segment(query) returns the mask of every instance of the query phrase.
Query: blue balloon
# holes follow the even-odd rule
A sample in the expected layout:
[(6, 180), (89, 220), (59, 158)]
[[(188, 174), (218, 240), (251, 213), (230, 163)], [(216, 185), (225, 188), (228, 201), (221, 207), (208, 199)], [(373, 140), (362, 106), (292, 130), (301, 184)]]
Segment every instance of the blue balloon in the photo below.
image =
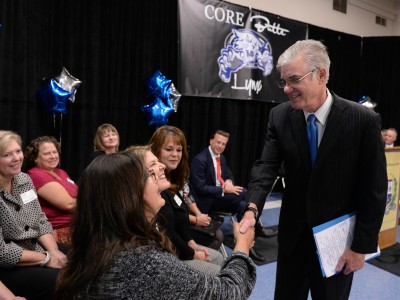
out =
[(361, 97), (358, 101), (358, 103), (368, 108), (373, 109), (377, 106), (377, 103), (373, 101), (372, 100), (369, 96), (365, 96), (365, 95)]
[(358, 103), (362, 104), (368, 97), (368, 96), (363, 95), (358, 101)]
[(37, 96), (42, 104), (45, 110), (55, 113), (58, 112), (65, 114), (67, 114), (67, 107), (66, 103), (71, 95), (72, 93), (63, 89), (59, 86), (55, 80), (51, 79), (48, 84), (47, 84), (39, 90), (38, 89)]
[(141, 108), (147, 115), (148, 120), (148, 124), (151, 126), (153, 125), (157, 127), (159, 127), (167, 124), (168, 122), (168, 118), (170, 115), (174, 110), (169, 100), (168, 102), (168, 106), (164, 104), (164, 103), (159, 97), (155, 97), (157, 98), (151, 103), (147, 105), (143, 105)]
[(168, 89), (171, 83), (171, 80), (166, 78), (158, 69), (150, 78), (146, 80), (147, 85), (150, 93), (151, 94), (157, 97), (160, 97), (165, 99), (169, 98), (169, 89)]

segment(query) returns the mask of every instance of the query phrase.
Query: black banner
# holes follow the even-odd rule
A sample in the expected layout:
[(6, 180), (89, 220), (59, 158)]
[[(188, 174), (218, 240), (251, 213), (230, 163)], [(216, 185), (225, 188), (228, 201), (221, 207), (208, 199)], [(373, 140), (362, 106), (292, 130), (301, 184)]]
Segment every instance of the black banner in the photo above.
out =
[(179, 0), (179, 59), (178, 88), (183, 95), (266, 101), (275, 102), (285, 102), (287, 98), (282, 91), (277, 87), (276, 82), (279, 76), (275, 70), (276, 63), (281, 53), (298, 40), (305, 39), (307, 34), (307, 25), (303, 23), (228, 3), (214, 0)]

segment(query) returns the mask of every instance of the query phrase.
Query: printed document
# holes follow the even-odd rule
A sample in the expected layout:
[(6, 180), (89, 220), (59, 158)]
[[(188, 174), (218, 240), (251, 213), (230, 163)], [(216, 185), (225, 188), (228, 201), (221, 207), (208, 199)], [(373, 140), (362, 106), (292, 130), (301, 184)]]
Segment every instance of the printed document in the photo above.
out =
[[(314, 238), (316, 242), (318, 255), (320, 262), (322, 272), (324, 277), (329, 277), (335, 275), (336, 273), (335, 269), (341, 257), (346, 250), (350, 248), (353, 239), (353, 235), (356, 217), (356, 213), (351, 213), (315, 227), (313, 229)], [(380, 250), (378, 245), (377, 252), (365, 255), (365, 260), (368, 260), (380, 255)]]

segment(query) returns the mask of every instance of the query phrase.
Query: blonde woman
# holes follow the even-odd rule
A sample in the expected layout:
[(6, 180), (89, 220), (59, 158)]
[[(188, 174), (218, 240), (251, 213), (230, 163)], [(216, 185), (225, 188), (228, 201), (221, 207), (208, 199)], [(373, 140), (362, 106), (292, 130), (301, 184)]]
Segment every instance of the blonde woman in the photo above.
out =
[(24, 156), (21, 148), (22, 142), (20, 136), (13, 132), (0, 130), (0, 137), (0, 267), (0, 280), (15, 294), (25, 297), (30, 300), (39, 299), (53, 299), (54, 288), (59, 269), (65, 266), (67, 261), (66, 255), (60, 251), (52, 233), (52, 227), (41, 209), (34, 186), (30, 177), (21, 171)]

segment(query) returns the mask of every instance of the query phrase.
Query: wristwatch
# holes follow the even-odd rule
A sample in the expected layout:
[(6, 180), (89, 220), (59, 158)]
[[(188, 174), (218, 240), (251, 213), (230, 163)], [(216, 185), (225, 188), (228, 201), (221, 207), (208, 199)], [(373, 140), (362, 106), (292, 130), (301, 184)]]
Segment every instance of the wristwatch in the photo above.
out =
[(258, 215), (258, 210), (255, 208), (249, 206), (250, 202), (247, 207), (246, 211), (250, 211), (253, 212), (256, 222), (257, 221)]

